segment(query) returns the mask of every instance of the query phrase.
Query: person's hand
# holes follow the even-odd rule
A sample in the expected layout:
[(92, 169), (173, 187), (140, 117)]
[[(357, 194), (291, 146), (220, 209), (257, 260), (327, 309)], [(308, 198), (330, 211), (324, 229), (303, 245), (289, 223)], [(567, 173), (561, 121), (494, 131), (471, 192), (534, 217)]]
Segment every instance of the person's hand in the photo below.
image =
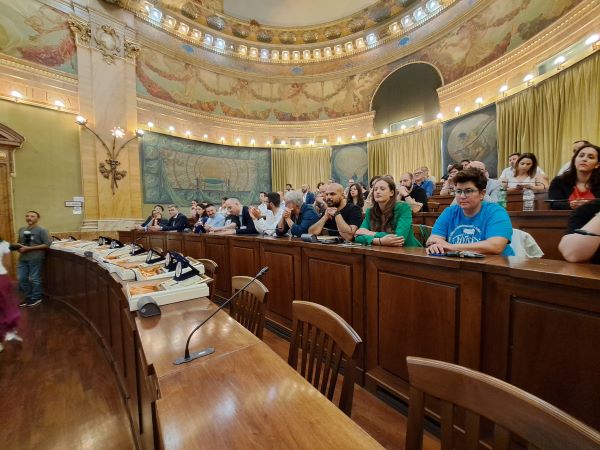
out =
[(291, 217), (291, 211), (290, 209), (286, 207), (283, 212), (282, 217), (285, 219), (290, 219)]
[(453, 249), (453, 245), (447, 242), (438, 242), (432, 244), (426, 248), (426, 253), (429, 254), (444, 254), (448, 251), (454, 250)]
[(407, 197), (409, 194), (408, 189), (404, 186), (399, 186), (398, 188), (398, 192), (401, 197)]
[(148, 230), (153, 231), (162, 231), (162, 227), (157, 225), (155, 225), (148, 228), (150, 229)]
[[(404, 246), (405, 241), (404, 237), (391, 234), (389, 234), (379, 239), (380, 240), (380, 244), (386, 246), (396, 246), (400, 247)], [(375, 238), (378, 239), (380, 238)]]
[(29, 252), (29, 247), (23, 246), (21, 246), (18, 250), (19, 253), (23, 254)]
[(569, 202), (571, 209), (575, 209), (590, 202), (592, 200), (586, 199), (577, 199)]
[(327, 218), (333, 218), (335, 213), (337, 212), (337, 208), (333, 207), (329, 207), (325, 210), (325, 214), (329, 217)]
[(252, 217), (257, 220), (260, 219), (262, 215), (259, 209), (255, 207), (251, 207), (249, 212)]
[(522, 191), (526, 186), (527, 185), (517, 184), (515, 187), (516, 190)]

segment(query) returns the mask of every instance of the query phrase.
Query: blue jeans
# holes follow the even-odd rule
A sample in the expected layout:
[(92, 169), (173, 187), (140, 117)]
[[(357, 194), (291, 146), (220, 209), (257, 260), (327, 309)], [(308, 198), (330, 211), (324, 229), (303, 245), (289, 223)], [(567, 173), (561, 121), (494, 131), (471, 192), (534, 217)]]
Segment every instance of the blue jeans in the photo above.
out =
[(19, 285), (19, 289), (26, 301), (30, 302), (38, 300), (42, 298), (43, 291), (42, 286), (42, 273), (43, 259), (38, 260), (19, 260), (17, 267), (17, 273)]

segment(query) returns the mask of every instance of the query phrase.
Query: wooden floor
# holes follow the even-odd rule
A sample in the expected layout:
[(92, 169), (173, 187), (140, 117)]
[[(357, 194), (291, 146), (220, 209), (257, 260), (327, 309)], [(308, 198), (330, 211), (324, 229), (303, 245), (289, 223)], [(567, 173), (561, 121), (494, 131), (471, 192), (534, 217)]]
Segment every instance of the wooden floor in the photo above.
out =
[[(135, 448), (124, 407), (121, 402), (115, 377), (99, 344), (88, 328), (64, 307), (48, 301), (37, 307), (24, 309), (20, 330), (24, 343), (6, 342), (4, 351), (0, 353), (0, 448), (7, 450), (54, 450), (97, 449), (126, 450)], [(356, 384), (351, 418), (387, 449), (404, 449), (406, 417)], [(264, 341), (278, 354), (287, 361), (288, 342), (266, 329)], [(440, 448), (436, 440), (426, 436), (424, 449)]]

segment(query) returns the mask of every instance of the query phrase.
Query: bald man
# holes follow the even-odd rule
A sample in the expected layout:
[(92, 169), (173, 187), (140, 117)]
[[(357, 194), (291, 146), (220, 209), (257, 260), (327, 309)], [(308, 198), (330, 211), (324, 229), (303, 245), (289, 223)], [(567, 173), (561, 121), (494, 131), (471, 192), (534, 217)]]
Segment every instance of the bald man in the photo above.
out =
[(224, 205), (227, 209), (228, 215), (226, 219), (224, 227), (214, 227), (209, 233), (224, 234), (251, 235), (258, 234), (252, 217), (247, 206), (242, 206), (241, 202), (236, 198), (229, 198)]
[(319, 235), (323, 234), (333, 236), (340, 236), (345, 240), (352, 241), (355, 233), (362, 223), (362, 209), (352, 203), (348, 203), (344, 195), (344, 189), (342, 185), (335, 183), (326, 184), (325, 201), (327, 208), (321, 218), (309, 228), (308, 232), (315, 235)]

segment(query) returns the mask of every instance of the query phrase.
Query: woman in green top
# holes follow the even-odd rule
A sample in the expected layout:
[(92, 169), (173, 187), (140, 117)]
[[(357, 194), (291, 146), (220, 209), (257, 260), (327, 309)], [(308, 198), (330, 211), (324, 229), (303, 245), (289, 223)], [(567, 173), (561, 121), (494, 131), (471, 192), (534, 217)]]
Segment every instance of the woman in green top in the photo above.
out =
[(422, 247), (414, 236), (412, 229), (412, 215), (411, 208), (406, 202), (396, 202), (396, 186), (392, 177), (384, 176), (375, 182), (372, 190), (373, 194), (374, 206), (368, 209), (363, 223), (356, 233), (355, 241), (362, 244), (371, 245), (417, 247)]

